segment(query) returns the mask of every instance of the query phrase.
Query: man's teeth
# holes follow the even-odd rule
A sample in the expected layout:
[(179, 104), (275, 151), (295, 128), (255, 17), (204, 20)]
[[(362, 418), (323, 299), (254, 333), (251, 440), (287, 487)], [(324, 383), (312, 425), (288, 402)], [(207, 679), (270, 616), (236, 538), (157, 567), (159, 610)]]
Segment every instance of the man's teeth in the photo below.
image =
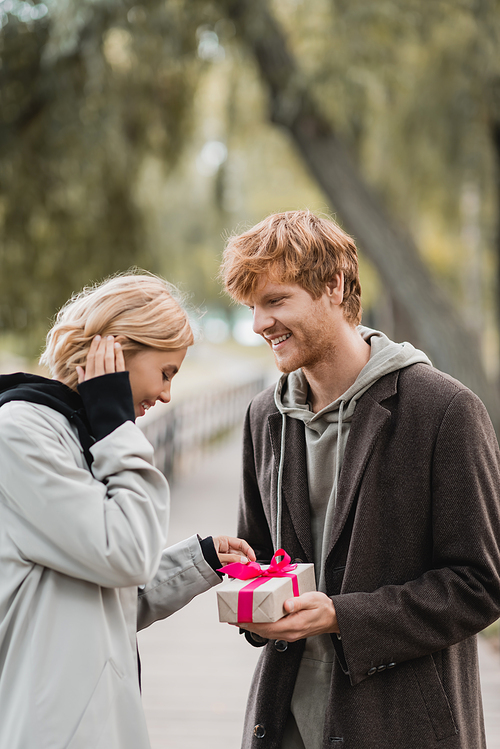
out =
[(150, 404), (146, 403), (147, 402), (142, 402), (141, 405), (146, 412), (150, 407)]
[(272, 345), (276, 345), (281, 342), (287, 339), (291, 336), (291, 333), (287, 333), (287, 334), (281, 336), (277, 338), (271, 339), (271, 341)]

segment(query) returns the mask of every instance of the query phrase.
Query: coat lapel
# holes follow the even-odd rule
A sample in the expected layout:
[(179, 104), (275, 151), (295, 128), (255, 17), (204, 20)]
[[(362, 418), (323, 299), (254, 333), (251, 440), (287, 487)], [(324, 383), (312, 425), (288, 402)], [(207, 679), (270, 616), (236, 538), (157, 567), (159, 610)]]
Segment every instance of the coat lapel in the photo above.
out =
[[(310, 512), (305, 443), (304, 424), (299, 420), (286, 417), (286, 426), (285, 443), (293, 445), (294, 450), (285, 450), (282, 481), (282, 490), (283, 508), (287, 508), (290, 516), (294, 531), (301, 546), (305, 557), (304, 561), (313, 562), (313, 552), (310, 522)], [(269, 428), (276, 469), (273, 479), (277, 484), (277, 473), (280, 462), (282, 418), (281, 414), (275, 413), (269, 416)], [(276, 518), (276, 507), (273, 514)]]
[(382, 431), (391, 418), (391, 412), (383, 406), (382, 402), (397, 392), (398, 371), (389, 374), (382, 378), (360, 398), (354, 413), (342, 465), (337, 494), (337, 503), (332, 536), (325, 559), (329, 556), (336, 544), (345, 525), (363, 475), (370, 457)]

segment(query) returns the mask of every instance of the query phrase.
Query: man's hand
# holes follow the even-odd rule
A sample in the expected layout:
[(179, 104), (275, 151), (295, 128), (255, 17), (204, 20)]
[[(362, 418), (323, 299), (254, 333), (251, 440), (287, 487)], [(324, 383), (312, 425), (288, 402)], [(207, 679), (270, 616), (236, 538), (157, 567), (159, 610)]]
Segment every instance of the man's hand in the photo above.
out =
[(222, 566), (232, 563), (245, 563), (249, 561), (256, 561), (256, 556), (253, 550), (245, 540), (233, 537), (225, 536), (213, 537), (214, 546)]
[(320, 634), (340, 632), (338, 624), (334, 605), (331, 599), (322, 592), (309, 592), (300, 596), (289, 599), (285, 602), (284, 607), (288, 614), (283, 618), (273, 623), (244, 623), (233, 625), (253, 632), (265, 638), (275, 640), (284, 640), (290, 642)]

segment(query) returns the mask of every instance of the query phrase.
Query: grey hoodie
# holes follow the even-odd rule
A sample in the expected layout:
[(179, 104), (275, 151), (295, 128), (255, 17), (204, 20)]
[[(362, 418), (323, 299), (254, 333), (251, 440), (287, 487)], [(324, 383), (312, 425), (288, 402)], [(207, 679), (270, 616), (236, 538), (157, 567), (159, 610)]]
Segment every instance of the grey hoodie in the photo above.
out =
[[(331, 535), (335, 517), (337, 486), (352, 419), (359, 398), (382, 376), (416, 363), (432, 364), (427, 356), (408, 342), (396, 343), (380, 332), (359, 325), (358, 331), (371, 347), (370, 358), (351, 387), (340, 397), (317, 413), (312, 412), (308, 403), (308, 383), (301, 369), (281, 377), (276, 386), (275, 401), (278, 409), (284, 415), (301, 420), (305, 423), (306, 451), (314, 557), (318, 590), (325, 592), (324, 565), (325, 542)], [(322, 741), (322, 729), (334, 652), (329, 634), (308, 638), (292, 701), (292, 711), (306, 749), (320, 748)], [(278, 486), (278, 515), (281, 515), (281, 490)], [(282, 450), (285, 444), (285, 419), (283, 419)], [(294, 746), (301, 746), (298, 741)]]

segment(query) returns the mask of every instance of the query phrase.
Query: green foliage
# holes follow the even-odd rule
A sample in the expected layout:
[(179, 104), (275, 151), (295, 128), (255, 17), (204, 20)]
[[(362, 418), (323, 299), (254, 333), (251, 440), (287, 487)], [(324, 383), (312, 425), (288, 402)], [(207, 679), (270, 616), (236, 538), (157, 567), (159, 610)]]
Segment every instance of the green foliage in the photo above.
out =
[(441, 227), (446, 222), (451, 241), (459, 244), (463, 220), (462, 197), (464, 188), (472, 182), (480, 194), (481, 214), (479, 218), (486, 247), (495, 229), (497, 214), (494, 160), (489, 128), (495, 99), (492, 95), (492, 84), (498, 64), (498, 43), (499, 17), (497, 3), (431, 0), (317, 0), (317, 12), (311, 13), (311, 3), (291, 0), (275, 0), (274, 5), (313, 92), (329, 120), (355, 153), (366, 177), (404, 226), (411, 227), (428, 259), (442, 271), (445, 265), (451, 278), (459, 271), (455, 258), (453, 264), (445, 263), (434, 253), (425, 253), (422, 217)]
[(184, 4), (175, 1), (137, 6), (116, 2), (52, 4), (50, 12), (38, 21), (22, 21), (14, 13), (5, 18), (0, 38), (1, 67), (0, 72), (0, 242), (0, 328), (28, 333), (30, 341), (38, 341), (55, 311), (75, 289), (135, 264), (158, 270), (160, 261), (145, 241), (144, 220), (134, 198), (138, 174), (146, 154), (154, 154), (166, 164), (174, 164), (189, 127), (191, 104), (199, 67), (194, 31), (199, 21), (191, 10), (186, 14)]
[[(58, 0), (0, 0), (0, 330), (20, 333), (31, 345), (38, 346), (51, 316), (72, 292), (111, 273), (136, 265), (161, 272), (194, 293), (196, 304), (223, 304), (216, 276), (224, 237), (274, 211), (308, 207), (321, 213), (334, 210), (308, 175), (287, 133), (270, 123), (266, 94), (251, 56), (228, 19), (224, 0)], [(499, 13), (497, 0), (269, 0), (269, 5), (285, 32), (298, 66), (297, 75), (313, 94), (325, 116), (355, 155), (365, 176), (400, 224), (413, 232), (423, 255), (460, 305), (481, 323), (493, 305), (495, 256), (492, 248), (498, 213), (496, 175), (490, 128), (500, 121)], [(373, 269), (362, 263), (365, 308), (376, 304), (379, 288)]]

